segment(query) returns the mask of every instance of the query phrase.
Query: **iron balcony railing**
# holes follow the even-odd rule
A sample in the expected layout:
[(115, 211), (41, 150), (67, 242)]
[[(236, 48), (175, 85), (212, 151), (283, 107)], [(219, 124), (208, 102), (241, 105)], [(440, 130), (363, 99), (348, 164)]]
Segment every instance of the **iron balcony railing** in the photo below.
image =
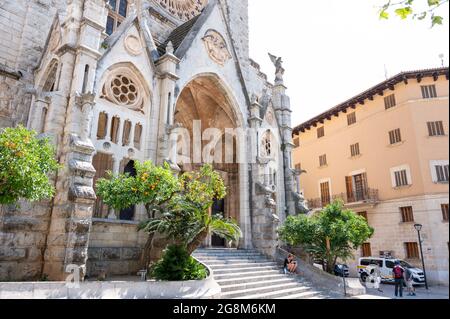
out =
[(341, 200), (347, 205), (363, 203), (374, 204), (379, 202), (379, 190), (375, 189), (368, 188), (368, 189), (350, 194), (343, 193), (335, 195), (329, 198), (323, 198), (325, 199), (319, 198), (311, 199), (307, 200), (309, 209), (317, 209), (324, 208), (332, 202), (336, 200)]

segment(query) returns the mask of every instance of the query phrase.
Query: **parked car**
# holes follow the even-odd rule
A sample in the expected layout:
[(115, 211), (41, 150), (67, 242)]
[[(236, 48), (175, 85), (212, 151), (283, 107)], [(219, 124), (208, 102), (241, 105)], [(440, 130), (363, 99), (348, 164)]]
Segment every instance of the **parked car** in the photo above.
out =
[(339, 277), (349, 277), (350, 275), (349, 268), (347, 265), (343, 264), (336, 264), (334, 268), (334, 274)]
[(369, 257), (359, 258), (358, 268), (358, 272), (362, 281), (365, 282), (369, 275), (367, 271), (368, 266), (373, 265), (378, 265), (380, 269), (383, 284), (384, 283), (394, 283), (394, 278), (392, 272), (396, 261), (399, 261), (403, 268), (411, 270), (413, 277), (414, 285), (425, 285), (425, 276), (423, 270), (413, 266), (406, 262), (405, 261), (391, 258)]

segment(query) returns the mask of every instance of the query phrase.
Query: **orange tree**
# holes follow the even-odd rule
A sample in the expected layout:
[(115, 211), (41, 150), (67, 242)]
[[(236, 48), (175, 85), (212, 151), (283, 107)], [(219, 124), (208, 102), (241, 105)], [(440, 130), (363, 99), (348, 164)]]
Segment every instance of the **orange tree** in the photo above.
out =
[(32, 201), (39, 201), (44, 199), (48, 199), (53, 197), (55, 190), (49, 178), (50, 174), (55, 172), (59, 167), (58, 163), (55, 159), (55, 153), (54, 148), (50, 143), (48, 139), (38, 139), (36, 132), (28, 130), (22, 126), (14, 128), (6, 128), (0, 131), (0, 205), (15, 203), (21, 199)]
[(141, 260), (143, 268), (149, 263), (154, 233), (162, 233), (169, 239), (174, 241), (179, 245), (184, 245), (190, 255), (211, 232), (230, 240), (238, 240), (241, 235), (240, 230), (236, 223), (232, 220), (210, 215), (209, 211), (213, 204), (215, 199), (223, 199), (226, 195), (226, 189), (220, 175), (214, 171), (211, 165), (206, 165), (196, 172), (185, 173), (180, 176), (174, 175), (167, 163), (162, 166), (155, 166), (151, 161), (143, 163), (135, 162), (136, 176), (122, 175), (117, 176), (110, 174), (107, 179), (100, 179), (97, 184), (97, 193), (109, 207), (119, 210), (141, 204), (146, 207), (148, 219), (140, 224), (139, 229), (150, 234)]
[(223, 199), (226, 195), (226, 188), (220, 175), (214, 171), (211, 165), (205, 165), (199, 171), (184, 173), (179, 179), (181, 188), (179, 192), (173, 199), (165, 212), (158, 218), (146, 221), (140, 224), (140, 229), (150, 233), (160, 232), (165, 234), (179, 245), (184, 245), (189, 255), (195, 251), (210, 234), (214, 234), (228, 241), (232, 241), (237, 242), (242, 235), (240, 228), (233, 219), (225, 218), (219, 215), (210, 215), (210, 209), (216, 199)]

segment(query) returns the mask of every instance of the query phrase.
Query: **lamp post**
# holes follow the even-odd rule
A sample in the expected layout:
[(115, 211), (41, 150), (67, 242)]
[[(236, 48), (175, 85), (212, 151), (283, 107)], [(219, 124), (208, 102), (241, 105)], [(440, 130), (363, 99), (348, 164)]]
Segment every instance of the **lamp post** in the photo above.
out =
[(421, 224), (415, 224), (414, 226), (417, 231), (419, 240), (420, 250), (422, 262), (423, 269), (425, 281), (425, 286), (428, 291), (428, 285), (426, 271), (424, 258), (423, 251), (421, 233), (421, 229), (422, 231), (423, 225)]

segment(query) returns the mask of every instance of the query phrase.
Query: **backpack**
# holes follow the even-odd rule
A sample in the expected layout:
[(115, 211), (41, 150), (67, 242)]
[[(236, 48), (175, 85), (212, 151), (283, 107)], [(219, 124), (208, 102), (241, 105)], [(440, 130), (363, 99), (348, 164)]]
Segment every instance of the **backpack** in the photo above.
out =
[(400, 266), (396, 266), (393, 270), (395, 278), (395, 279), (399, 279), (403, 278), (404, 271)]

